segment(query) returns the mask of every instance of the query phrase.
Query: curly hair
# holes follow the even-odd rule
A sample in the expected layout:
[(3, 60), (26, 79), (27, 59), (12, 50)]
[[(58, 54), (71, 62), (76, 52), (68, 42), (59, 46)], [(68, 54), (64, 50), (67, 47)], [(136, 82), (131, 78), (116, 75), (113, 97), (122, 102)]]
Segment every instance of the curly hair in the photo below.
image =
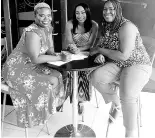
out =
[(78, 25), (78, 20), (76, 18), (76, 9), (78, 6), (82, 6), (84, 9), (86, 13), (86, 19), (84, 23), (85, 32), (89, 32), (92, 27), (91, 14), (90, 9), (88, 5), (84, 3), (78, 3), (80, 4), (76, 5), (74, 9), (72, 22), (73, 24), (73, 33), (75, 33), (75, 31)]
[(106, 21), (103, 17), (101, 23), (102, 31), (103, 36), (106, 32), (107, 27), (106, 29), (106, 27), (109, 23), (110, 25), (110, 33), (113, 33), (117, 31), (119, 27), (120, 23), (123, 18), (122, 13), (122, 9), (119, 1), (117, 0), (106, 0), (108, 1), (104, 1), (103, 8), (104, 6), (107, 2), (111, 2), (114, 7), (115, 11), (116, 11), (116, 15), (114, 21), (110, 23), (108, 22), (106, 22)]
[(34, 15), (36, 15), (39, 9), (46, 8), (47, 8), (51, 10), (50, 6), (46, 3), (44, 2), (40, 2), (42, 3), (38, 3), (38, 4), (34, 6)]

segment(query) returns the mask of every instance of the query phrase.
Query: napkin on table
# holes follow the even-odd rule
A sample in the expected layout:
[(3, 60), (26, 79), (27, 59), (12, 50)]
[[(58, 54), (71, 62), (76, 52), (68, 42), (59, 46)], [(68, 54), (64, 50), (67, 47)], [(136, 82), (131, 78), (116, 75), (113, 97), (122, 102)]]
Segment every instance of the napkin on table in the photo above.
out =
[(80, 60), (88, 57), (89, 53), (90, 52), (81, 52), (77, 54), (73, 54), (67, 51), (62, 51), (66, 53), (66, 54), (70, 54), (71, 56), (71, 60), (70, 60), (66, 62), (60, 61), (49, 62), (47, 63), (55, 65), (60, 66), (68, 62), (75, 60)]

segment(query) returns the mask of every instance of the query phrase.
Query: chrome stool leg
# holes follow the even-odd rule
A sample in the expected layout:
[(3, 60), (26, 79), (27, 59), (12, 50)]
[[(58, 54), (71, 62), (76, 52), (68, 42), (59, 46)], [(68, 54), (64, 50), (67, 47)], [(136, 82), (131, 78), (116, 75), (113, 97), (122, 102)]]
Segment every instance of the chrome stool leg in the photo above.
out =
[(95, 93), (95, 96), (97, 108), (99, 108), (97, 96), (95, 87), (94, 89)]
[(47, 134), (50, 135), (49, 129), (47, 123), (46, 124)]
[(142, 127), (142, 115), (141, 111), (142, 107), (140, 95), (139, 96), (138, 102), (139, 106), (139, 111), (140, 123), (140, 127)]
[(2, 137), (3, 135), (3, 131), (4, 121), (5, 111), (6, 99), (6, 93), (4, 93), (3, 102), (2, 117), (1, 127)]
[(82, 114), (82, 122), (84, 122), (84, 114)]
[(140, 127), (142, 127), (141, 113), (141, 106), (140, 95), (139, 95), (137, 103), (138, 108), (137, 115), (137, 120), (138, 134), (138, 138), (140, 138)]
[(28, 138), (28, 129), (29, 128), (25, 127), (25, 138)]
[(108, 124), (106, 132), (106, 138), (108, 138), (109, 128), (110, 125), (108, 121)]
[[(108, 138), (109, 131), (110, 123), (108, 120), (108, 124), (106, 132), (106, 138)], [(113, 108), (113, 104), (111, 102), (111, 106), (110, 111), (111, 112)]]

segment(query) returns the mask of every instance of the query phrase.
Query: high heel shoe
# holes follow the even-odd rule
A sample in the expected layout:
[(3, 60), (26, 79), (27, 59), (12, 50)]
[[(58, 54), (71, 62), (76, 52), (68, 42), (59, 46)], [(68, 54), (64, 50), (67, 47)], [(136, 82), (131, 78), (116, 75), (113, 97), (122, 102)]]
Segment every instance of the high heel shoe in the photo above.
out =
[(84, 106), (82, 102), (80, 100), (78, 103), (78, 113), (79, 115), (83, 115), (84, 111)]
[(109, 123), (114, 123), (119, 116), (120, 115), (121, 107), (119, 106), (114, 105), (116, 104), (112, 104), (109, 114), (109, 121), (108, 119)]
[(61, 105), (57, 107), (56, 106), (56, 111), (59, 112), (59, 111), (63, 112), (63, 104)]

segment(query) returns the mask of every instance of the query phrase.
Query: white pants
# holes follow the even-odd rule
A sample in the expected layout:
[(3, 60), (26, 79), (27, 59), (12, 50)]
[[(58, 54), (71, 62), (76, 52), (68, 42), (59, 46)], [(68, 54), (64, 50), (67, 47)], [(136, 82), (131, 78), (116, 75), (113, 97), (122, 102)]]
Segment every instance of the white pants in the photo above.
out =
[[(152, 67), (147, 65), (136, 65), (129, 67), (124, 68), (122, 69), (113, 63), (108, 63), (92, 72), (91, 77), (92, 84), (102, 95), (106, 103), (113, 102), (117, 104), (121, 103), (119, 102), (121, 101), (123, 116), (123, 120), (125, 128), (130, 131), (135, 130), (137, 126), (137, 113), (138, 109), (137, 106), (137, 102), (139, 94), (145, 85), (149, 80), (152, 71)], [(117, 94), (114, 89), (113, 84), (116, 80), (120, 81), (119, 93), (120, 97), (117, 96)]]

